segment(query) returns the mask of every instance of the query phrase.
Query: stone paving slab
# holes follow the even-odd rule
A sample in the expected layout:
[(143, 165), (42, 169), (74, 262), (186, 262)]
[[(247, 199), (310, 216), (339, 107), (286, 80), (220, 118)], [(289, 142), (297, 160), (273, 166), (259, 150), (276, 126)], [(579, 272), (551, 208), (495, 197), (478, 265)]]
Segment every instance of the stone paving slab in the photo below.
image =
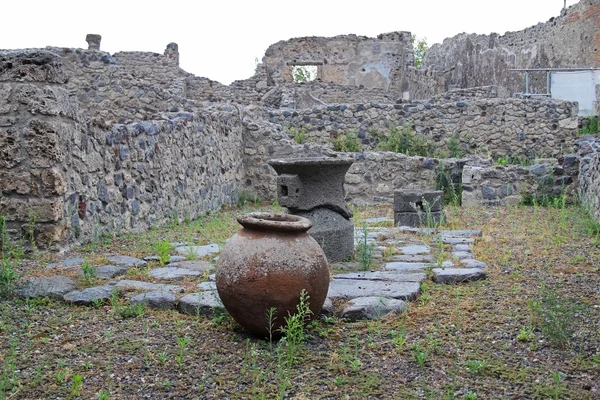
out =
[(158, 291), (179, 292), (183, 292), (184, 288), (180, 286), (168, 284), (159, 284), (148, 282), (139, 281), (131, 280), (121, 280), (114, 284), (115, 288), (125, 290), (129, 289), (145, 291)]
[(17, 295), (22, 298), (31, 298), (48, 297), (61, 300), (66, 293), (73, 291), (77, 289), (77, 281), (73, 278), (62, 276), (52, 276), (50, 277), (36, 277), (28, 279), (17, 291)]
[(85, 306), (92, 305), (99, 301), (104, 301), (109, 300), (112, 294), (113, 290), (115, 290), (114, 286), (110, 285), (103, 285), (99, 286), (87, 288), (80, 291), (73, 291), (68, 293), (63, 296), (63, 300), (69, 303), (77, 305)]
[(408, 272), (409, 271), (422, 271), (426, 269), (430, 264), (419, 262), (389, 262), (384, 265), (384, 269), (390, 271)]
[(482, 236), (482, 231), (480, 230), (443, 230), (439, 232), (441, 236), (452, 237), (471, 237), (475, 236), (480, 237)]
[(203, 272), (211, 271), (215, 269), (215, 266), (211, 263), (207, 261), (199, 260), (193, 260), (189, 261), (181, 261), (169, 264), (169, 267), (174, 267), (183, 268), (189, 270)]
[(181, 280), (187, 277), (194, 276), (200, 276), (203, 274), (200, 272), (187, 269), (183, 268), (173, 267), (164, 267), (160, 268), (153, 269), (149, 272), (151, 277), (161, 280)]
[[(104, 265), (100, 266), (92, 267), (94, 271), (94, 277), (101, 279), (112, 279), (119, 276), (125, 275), (127, 271), (127, 268), (113, 265)], [(83, 270), (79, 269), (79, 275), (84, 276)]]
[(355, 321), (368, 319), (369, 320), (377, 320), (392, 312), (399, 313), (405, 312), (407, 308), (407, 304), (402, 300), (378, 297), (360, 297), (350, 301), (345, 305), (341, 315), (341, 317), (353, 322)]
[(340, 274), (334, 275), (332, 279), (341, 279), (364, 280), (378, 281), (399, 282), (422, 282), (426, 277), (424, 273), (400, 273), (393, 271), (372, 271), (368, 272), (363, 272)]
[(459, 251), (472, 252), (471, 246), (467, 244), (457, 244), (453, 246), (455, 251)]
[(178, 309), (181, 313), (191, 315), (198, 315), (211, 316), (225, 312), (225, 309), (216, 291), (205, 291), (205, 292), (189, 294), (179, 299), (178, 305)]
[(69, 259), (62, 260), (59, 262), (46, 264), (47, 269), (48, 268), (67, 268), (83, 264), (86, 260), (83, 258), (67, 258)]
[(406, 300), (410, 300), (415, 299), (420, 291), (420, 284), (416, 282), (396, 282), (374, 281), (343, 279), (336, 279), (330, 282), (327, 297), (332, 299), (339, 298), (353, 299), (360, 297), (385, 297)]
[(217, 282), (211, 281), (205, 281), (207, 282), (202, 282), (197, 285), (198, 289), (204, 291), (213, 290), (217, 290), (216, 283)]
[[(186, 257), (182, 256), (170, 256), (168, 262), (167, 260), (167, 264), (169, 264), (186, 260)], [(155, 255), (151, 255), (153, 256), (147, 256), (142, 259), (145, 261), (153, 261), (158, 262), (160, 261), (160, 257)]]
[(216, 244), (208, 244), (210, 245), (198, 246), (181, 246), (175, 248), (175, 252), (183, 256), (188, 256), (193, 255), (198, 258), (206, 256), (211, 254), (215, 254), (220, 252), (220, 247)]
[(486, 274), (484, 270), (477, 268), (448, 268), (444, 269), (440, 268), (434, 268), (432, 271), (433, 275), (433, 279), (435, 283), (449, 284), (460, 283), (486, 279)]
[(455, 251), (451, 253), (451, 257), (454, 259), (455, 258), (460, 260), (467, 259), (473, 259), (474, 257), (473, 253), (464, 251)]
[(155, 291), (149, 292), (141, 293), (131, 298), (130, 301), (133, 305), (139, 304), (143, 304), (152, 309), (164, 310), (173, 309), (177, 301), (176, 296), (170, 292), (162, 291)]
[(486, 269), (488, 265), (484, 262), (478, 260), (472, 259), (463, 259), (465, 260), (461, 260), (461, 264), (463, 264), (465, 268), (475, 268)]
[(404, 262), (429, 263), (433, 261), (433, 257), (430, 255), (396, 255), (391, 258), (392, 261), (400, 262)]
[(399, 249), (404, 255), (412, 255), (429, 254), (430, 252), (430, 247), (425, 245), (407, 245), (409, 246), (404, 246)]
[(110, 256), (106, 258), (114, 265), (121, 266), (126, 268), (139, 267), (143, 267), (147, 266), (147, 262), (143, 260), (134, 257), (118, 255), (116, 256)]
[(455, 245), (460, 244), (468, 244), (473, 243), (476, 241), (472, 238), (467, 238), (453, 237), (441, 236), (442, 243), (447, 244)]

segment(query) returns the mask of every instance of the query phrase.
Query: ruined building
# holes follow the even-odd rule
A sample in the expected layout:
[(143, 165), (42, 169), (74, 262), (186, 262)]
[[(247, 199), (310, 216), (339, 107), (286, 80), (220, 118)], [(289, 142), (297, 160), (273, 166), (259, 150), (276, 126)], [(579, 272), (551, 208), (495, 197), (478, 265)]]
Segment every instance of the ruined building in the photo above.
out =
[[(502, 35), (458, 35), (430, 48), (421, 68), (413, 67), (414, 57), (410, 32), (384, 33), (375, 38), (347, 35), (330, 38), (308, 37), (279, 42), (269, 47), (254, 77), (227, 86), (180, 70), (177, 44), (170, 43), (163, 54), (123, 51), (112, 55), (102, 51), (100, 35), (87, 35), (89, 49), (55, 48), (0, 51), (0, 215), (6, 216), (9, 235), (20, 236), (33, 226), (38, 243), (55, 248), (93, 239), (104, 233), (142, 230), (178, 218), (193, 218), (227, 203), (235, 203), (243, 191), (268, 199), (275, 195), (275, 173), (267, 163), (269, 159), (321, 155), (335, 156), (331, 141), (353, 131), (361, 141), (363, 152), (348, 154), (356, 159), (345, 179), (348, 200), (358, 204), (391, 201), (394, 189), (405, 187), (435, 187), (441, 177), (459, 184), (466, 168), (485, 168), (485, 161), (476, 155), (543, 157), (552, 159), (534, 171), (502, 172), (523, 183), (551, 169), (551, 186), (578, 192), (599, 219), (600, 143), (592, 139), (576, 142), (580, 121), (577, 103), (541, 98), (515, 98), (511, 95), (523, 90), (523, 75), (509, 71), (513, 68), (599, 67), (600, 0), (584, 0), (549, 21), (521, 31)], [(401, 125), (408, 125), (436, 146), (441, 154), (454, 145), (466, 158), (439, 159), (376, 151), (377, 142)], [(474, 203), (500, 203), (524, 189), (516, 183), (502, 184), (477, 170), (470, 175), (464, 198)], [(292, 72), (295, 66), (314, 66), (318, 80), (302, 84), (293, 83)], [(543, 91), (545, 76), (531, 75), (531, 91)], [(301, 132), (307, 143), (299, 143), (294, 133)]]

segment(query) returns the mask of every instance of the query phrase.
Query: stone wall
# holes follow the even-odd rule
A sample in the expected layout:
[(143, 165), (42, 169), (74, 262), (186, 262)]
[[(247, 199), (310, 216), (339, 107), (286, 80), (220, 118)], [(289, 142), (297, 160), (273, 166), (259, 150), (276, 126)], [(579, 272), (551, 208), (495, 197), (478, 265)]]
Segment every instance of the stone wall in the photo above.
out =
[(367, 88), (378, 88), (387, 90), (391, 84), (391, 74), (394, 69), (412, 66), (414, 61), (412, 41), (410, 32), (392, 32), (383, 34), (375, 38), (353, 35), (342, 35), (329, 38), (321, 37), (310, 37), (296, 38), (275, 43), (268, 48), (263, 59), (270, 82), (277, 84), (293, 81), (292, 70), (295, 65), (317, 65), (317, 76), (321, 81), (353, 86), (363, 86)]
[[(577, 67), (581, 68), (600, 67), (600, 32), (598, 28), (600, 21), (600, 0), (582, 0), (548, 21), (520, 31), (499, 35), (495, 33), (490, 35), (462, 34), (444, 40), (442, 44), (435, 44), (427, 51), (423, 67), (437, 71), (446, 71), (449, 75), (444, 84), (444, 89), (459, 88), (488, 85), (497, 85), (502, 88), (501, 95), (506, 96), (525, 91), (525, 73), (510, 72), (510, 68), (556, 68)], [(530, 93), (546, 93), (546, 72), (532, 73), (530, 85)]]
[(578, 154), (580, 158), (579, 187), (579, 193), (582, 205), (587, 209), (596, 220), (600, 223), (600, 139), (589, 136), (584, 136), (577, 141), (578, 149)]
[(431, 102), (410, 102), (398, 104), (363, 103), (357, 104), (332, 104), (304, 110), (266, 110), (264, 118), (276, 125), (305, 129), (309, 141), (323, 144), (330, 143), (334, 137), (352, 132), (357, 133), (364, 145), (364, 150), (373, 150), (380, 136), (388, 134), (390, 125), (401, 126), (408, 123), (419, 134), (426, 135), (442, 153), (446, 151), (453, 134), (460, 142), (460, 146), (465, 154), (485, 154), (501, 156), (553, 157), (572, 152), (578, 126), (577, 107), (575, 103), (543, 99), (481, 99), (445, 102), (443, 96), (438, 96)]
[(579, 161), (576, 155), (572, 154), (556, 160), (547, 160), (531, 166), (510, 165), (506, 166), (465, 166), (462, 173), (462, 206), (494, 206), (519, 204), (527, 197), (541, 202), (545, 199), (557, 198), (564, 193), (568, 202), (572, 202), (577, 192), (579, 165)]
[(7, 215), (12, 234), (22, 233), (28, 223), (35, 219), (38, 241), (43, 245), (63, 244), (67, 241), (83, 241), (105, 232), (136, 231), (177, 218), (194, 218), (205, 211), (217, 209), (223, 204), (235, 202), (243, 175), (242, 144), (242, 126), (238, 110), (230, 105), (200, 109), (193, 112), (164, 112), (161, 119), (114, 124), (108, 130), (91, 121), (99, 116), (81, 106), (77, 96), (68, 96), (73, 71), (61, 56), (49, 51), (0, 52), (0, 186), (2, 193), (0, 201), (0, 215)]

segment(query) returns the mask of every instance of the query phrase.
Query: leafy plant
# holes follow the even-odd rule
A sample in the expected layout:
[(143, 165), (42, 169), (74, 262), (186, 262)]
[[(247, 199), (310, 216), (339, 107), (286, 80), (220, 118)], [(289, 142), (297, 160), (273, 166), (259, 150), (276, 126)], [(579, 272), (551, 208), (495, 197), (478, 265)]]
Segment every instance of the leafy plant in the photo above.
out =
[(292, 136), (295, 142), (299, 144), (303, 144), (307, 142), (308, 138), (309, 127), (302, 127), (300, 128), (294, 127), (290, 125), (286, 125), (285, 130), (288, 134)]
[(577, 320), (581, 318), (580, 314), (585, 311), (585, 306), (578, 305), (573, 300), (564, 298), (557, 293), (555, 289), (543, 286), (540, 300), (530, 300), (528, 303), (531, 315), (532, 323), (537, 327), (553, 346), (560, 348), (565, 348), (569, 346), (573, 336)]
[(179, 366), (183, 365), (182, 364), (184, 355), (186, 348), (190, 342), (190, 339), (187, 337), (181, 337), (177, 339), (177, 343), (179, 348), (179, 352), (176, 358), (176, 360)]
[(523, 342), (531, 342), (535, 337), (531, 326), (524, 326), (519, 332), (516, 337), (517, 340)]
[(363, 149), (361, 141), (356, 133), (350, 133), (346, 134), (343, 134), (333, 139), (333, 150), (340, 152), (359, 152), (363, 151)]
[(425, 364), (429, 355), (429, 351), (423, 347), (421, 343), (419, 343), (421, 342), (417, 343), (412, 346), (413, 352), (413, 356), (415, 360), (420, 367), (424, 367)]
[(14, 282), (17, 278), (17, 273), (14, 267), (10, 261), (6, 258), (2, 258), (0, 261), (0, 297), (6, 297), (13, 293), (14, 287)]
[(600, 124), (599, 117), (597, 116), (593, 116), (585, 121), (582, 128), (578, 131), (578, 135), (597, 135), (600, 131)]
[(379, 142), (377, 146), (377, 150), (382, 151), (388, 151), (405, 154), (409, 156), (416, 156), (429, 157), (434, 154), (434, 144), (424, 135), (415, 134), (412, 127), (410, 125), (406, 124), (401, 128), (391, 123), (389, 130), (389, 134), (379, 138)]
[(83, 274), (84, 280), (88, 283), (89, 283), (95, 278), (96, 274), (96, 270), (92, 267), (91, 266), (87, 257), (85, 259), (84, 257), (84, 262), (81, 268)]
[(167, 240), (159, 242), (156, 245), (156, 250), (159, 260), (159, 264), (162, 266), (166, 265), (169, 262), (170, 258), (170, 251), (171, 247), (169, 242), (170, 241)]
[(448, 149), (450, 153), (450, 157), (457, 158), (461, 158), (463, 154), (463, 150), (460, 146), (460, 141), (457, 134), (455, 133), (451, 135), (451, 136), (448, 143)]
[(72, 378), (72, 382), (71, 386), (70, 391), (71, 396), (76, 397), (80, 395), (81, 390), (83, 386), (83, 376), (79, 374), (75, 374)]
[(300, 346), (305, 339), (306, 334), (303, 326), (312, 313), (308, 304), (309, 297), (304, 289), (300, 292), (300, 300), (297, 306), (297, 313), (289, 316), (285, 318), (285, 324), (281, 327), (281, 331), (285, 338), (286, 350), (286, 354), (285, 361), (287, 366), (290, 367), (295, 363), (298, 351)]
[(367, 225), (363, 225), (362, 232), (362, 236), (361, 241), (357, 244), (356, 248), (356, 252), (358, 260), (363, 270), (369, 270), (373, 264), (374, 252), (374, 243), (368, 243), (368, 230), (366, 226)]

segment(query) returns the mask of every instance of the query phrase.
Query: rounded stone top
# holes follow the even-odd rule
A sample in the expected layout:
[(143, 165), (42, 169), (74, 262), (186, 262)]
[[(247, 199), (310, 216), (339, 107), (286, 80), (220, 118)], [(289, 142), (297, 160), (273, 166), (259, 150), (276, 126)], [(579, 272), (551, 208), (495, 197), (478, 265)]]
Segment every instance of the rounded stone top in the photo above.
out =
[(244, 228), (252, 230), (271, 231), (297, 233), (302, 233), (308, 231), (312, 226), (312, 222), (306, 218), (289, 214), (279, 214), (260, 212), (254, 212), (237, 216), (237, 220)]
[(272, 166), (288, 166), (292, 165), (303, 166), (309, 166), (332, 165), (350, 165), (354, 163), (354, 159), (350, 158), (319, 157), (309, 157), (305, 158), (297, 158), (277, 159), (273, 159), (266, 162)]

